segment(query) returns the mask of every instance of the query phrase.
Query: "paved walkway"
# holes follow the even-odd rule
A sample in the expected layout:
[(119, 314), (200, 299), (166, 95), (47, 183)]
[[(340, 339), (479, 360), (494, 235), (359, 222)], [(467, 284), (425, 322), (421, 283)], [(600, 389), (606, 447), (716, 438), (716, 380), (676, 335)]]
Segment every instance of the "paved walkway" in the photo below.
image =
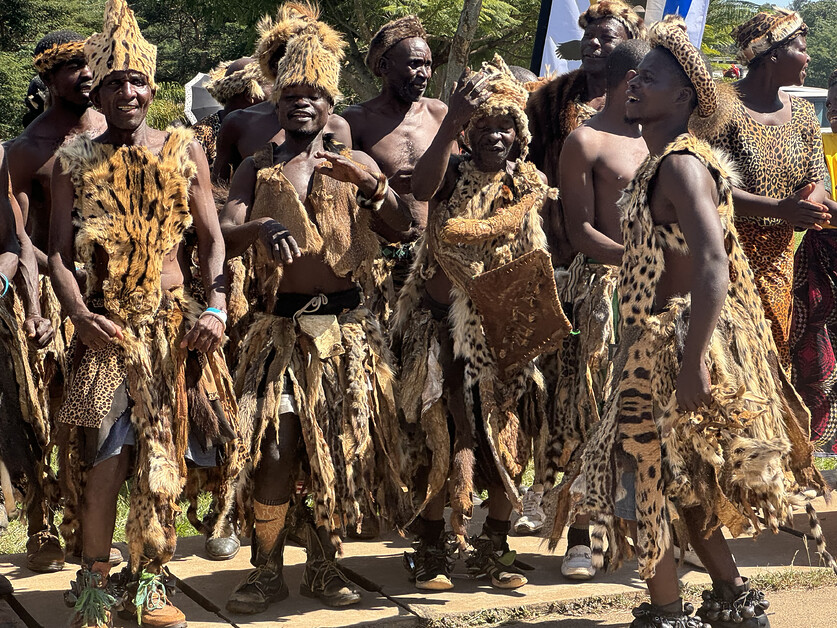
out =
[[(563, 602), (585, 598), (644, 592), (643, 583), (635, 578), (635, 562), (614, 573), (601, 575), (589, 583), (569, 583), (560, 577), (560, 564), (565, 544), (560, 545), (556, 556), (541, 551), (539, 538), (513, 536), (509, 541), (522, 560), (536, 568), (527, 574), (530, 583), (519, 591), (505, 592), (492, 589), (486, 582), (457, 577), (454, 591), (435, 594), (420, 593), (409, 584), (401, 564), (401, 554), (410, 547), (406, 540), (393, 536), (374, 541), (346, 543), (345, 565), (383, 586), (386, 593), (429, 621), (446, 618), (445, 624), (484, 623), (517, 617), (545, 616), (528, 624), (544, 628), (560, 621), (560, 626), (586, 628), (628, 625), (631, 616), (625, 613), (578, 618), (549, 615)], [(181, 539), (175, 559), (169, 564), (172, 573), (182, 581), (174, 601), (186, 614), (191, 628), (219, 628), (231, 626), (265, 627), (276, 625), (324, 627), (356, 625), (420, 625), (420, 619), (379, 594), (366, 592), (360, 605), (340, 610), (325, 609), (297, 593), (305, 558), (304, 550), (290, 545), (286, 551), (286, 575), (292, 595), (263, 614), (251, 616), (232, 616), (223, 609), (227, 596), (249, 571), (249, 548), (245, 546), (234, 560), (216, 563), (203, 557), (203, 537)], [(72, 564), (57, 574), (34, 575), (26, 569), (24, 555), (0, 556), (0, 572), (11, 579), (16, 589), (8, 605), (0, 600), (0, 626), (65, 627), (72, 611), (63, 605), (62, 592), (75, 575)], [(785, 533), (777, 535), (764, 534), (756, 540), (741, 537), (730, 542), (743, 575), (752, 575), (770, 569), (810, 569), (808, 550), (813, 554), (813, 542), (807, 550), (801, 539)], [(837, 611), (831, 609), (829, 623), (817, 623), (815, 610), (810, 615), (774, 622), (774, 628), (837, 626)], [(823, 526), (831, 548), (837, 548), (837, 505), (829, 509), (818, 499)], [(708, 576), (700, 571), (683, 569), (682, 580), (696, 584), (708, 583)], [(807, 523), (804, 515), (796, 516), (796, 529), (805, 530)], [(804, 593), (813, 605), (817, 593)], [(137, 625), (117, 619), (116, 626)], [(825, 590), (833, 600), (835, 591)], [(780, 612), (776, 603), (770, 612)], [(475, 529), (482, 521), (474, 520)]]

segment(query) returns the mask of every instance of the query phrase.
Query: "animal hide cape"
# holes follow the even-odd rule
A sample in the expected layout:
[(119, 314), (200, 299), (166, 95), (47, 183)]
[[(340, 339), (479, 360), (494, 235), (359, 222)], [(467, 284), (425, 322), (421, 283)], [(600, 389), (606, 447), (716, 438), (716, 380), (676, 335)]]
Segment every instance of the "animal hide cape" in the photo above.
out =
[[(322, 342), (328, 335), (311, 331), (329, 316), (307, 315), (288, 318), (273, 315), (283, 271), (273, 263), (269, 252), (258, 242), (244, 256), (253, 319), (240, 346), (235, 386), (240, 399), (242, 435), (252, 455), (239, 482), (239, 498), (246, 512), (252, 512), (252, 476), (260, 461), (262, 440), (269, 426), (278, 425), (282, 393), (292, 393), (299, 413), (317, 524), (331, 531), (333, 541), (339, 545), (339, 533), (347, 523), (361, 523), (361, 505), (369, 505), (367, 512), (380, 512), (384, 519), (401, 525), (407, 516), (406, 488), (401, 479), (403, 470), (402, 437), (395, 409), (393, 361), (377, 318), (362, 305), (336, 317), (337, 333), (331, 325), (329, 342)], [(293, 234), (303, 254), (318, 255), (336, 275), (367, 283), (372, 276), (373, 261), (379, 254), (379, 241), (369, 225), (370, 213), (356, 205), (356, 187), (315, 172), (305, 206), (283, 172), (283, 163), (275, 163), (272, 143), (254, 157), (258, 168), (255, 197), (250, 218), (269, 217), (283, 223)], [(326, 136), (326, 148), (350, 156), (346, 149)], [(287, 376), (293, 390), (283, 389)]]
[(536, 468), (536, 481), (543, 481), (545, 493), (543, 503), (547, 515), (545, 536), (551, 536), (550, 523), (554, 522), (557, 535), (566, 525), (569, 506), (569, 485), (566, 481), (555, 487), (558, 472), (563, 472), (568, 479), (577, 475), (588, 433), (599, 420), (601, 408), (608, 396), (611, 384), (610, 348), (615, 339), (616, 322), (613, 310), (613, 301), (618, 271), (618, 267), (592, 262), (579, 253), (567, 269), (556, 269), (555, 275), (560, 301), (570, 306), (574, 332), (565, 338), (562, 346), (557, 352), (544, 357), (543, 366), (547, 386), (550, 391), (547, 413), (549, 423), (546, 431), (548, 438), (543, 466)]
[[(177, 503), (187, 476), (185, 456), (190, 429), (200, 424), (211, 431), (210, 407), (219, 408), (229, 426), (237, 426), (237, 409), (222, 351), (200, 356), (180, 347), (181, 341), (203, 310), (181, 287), (162, 292), (161, 277), (164, 256), (183, 241), (184, 232), (190, 225), (189, 186), (196, 169), (187, 152), (193, 136), (185, 129), (172, 129), (158, 156), (143, 147), (113, 147), (80, 137), (60, 149), (57, 156), (75, 187), (76, 256), (88, 272), (88, 300), (97, 283), (94, 249), (100, 246), (108, 255), (107, 276), (102, 278), (104, 313), (122, 326), (123, 340), (116, 340), (124, 370), (119, 376), (124, 378), (131, 403), (131, 420), (136, 436), (134, 473), (126, 531), (132, 568), (157, 570), (173, 556), (176, 541), (175, 516), (179, 510)], [(78, 524), (74, 513), (83, 490), (85, 469), (80, 462), (80, 430), (72, 427), (69, 442), (70, 477), (64, 481), (70, 490), (62, 533), (73, 538)], [(232, 483), (241, 465), (235, 437), (222, 446), (224, 489), (217, 509), (223, 513), (232, 505)], [(86, 383), (73, 372), (62, 414), (71, 416)], [(97, 416), (76, 417), (75, 424), (96, 424)], [(104, 353), (81, 347), (91, 354), (91, 364), (104, 359)], [(188, 386), (193, 360), (199, 365)]]
[[(378, 238), (371, 228), (371, 212), (358, 207), (356, 200), (356, 187), (317, 172), (313, 176), (313, 183), (303, 206), (295, 189), (283, 173), (284, 164), (274, 162), (274, 144), (270, 143), (254, 155), (257, 176), (254, 201), (248, 220), (267, 217), (277, 220), (293, 234), (302, 254), (319, 255), (338, 277), (349, 277), (360, 282), (367, 294), (371, 279), (373, 262), (380, 254)], [(273, 311), (283, 274), (283, 267), (274, 263), (270, 252), (258, 241), (252, 248), (252, 263), (251, 292), (262, 302), (263, 311)], [(324, 150), (336, 152), (351, 159), (351, 151), (327, 134), (324, 138)]]
[[(586, 77), (580, 68), (571, 72), (558, 76), (539, 88), (530, 95), (526, 108), (531, 136), (529, 158), (547, 177), (550, 185), (558, 186), (559, 159), (565, 141), (568, 135), (597, 112), (586, 103), (587, 95)], [(550, 241), (553, 264), (567, 266), (572, 262), (575, 250), (570, 243), (566, 231), (561, 200), (557, 199), (550, 211), (557, 215), (551, 222)]]
[[(427, 229), (419, 241), (411, 273), (399, 297), (394, 325), (402, 350), (401, 403), (408, 426), (414, 426), (420, 436), (411, 440), (418, 449), (407, 456), (415, 467), (408, 475), (415, 478), (415, 470), (429, 461), (428, 486), (414, 487), (425, 498), (415, 515), (443, 488), (450, 477), (451, 523), (456, 534), (464, 539), (468, 519), (472, 515), (477, 443), (490, 451), (481, 451), (481, 458), (491, 461), (490, 475), (498, 477), (515, 507), (521, 505), (515, 480), (523, 472), (530, 456), (532, 442), (544, 424), (545, 401), (543, 377), (533, 359), (506, 382), (499, 377), (492, 349), (487, 345), (479, 315), (465, 288), (471, 279), (533, 251), (547, 249), (539, 212), (549, 192), (531, 163), (518, 161), (514, 177), (504, 172), (483, 173), (467, 160), (460, 165), (460, 175), (452, 196), (431, 214)], [(456, 425), (452, 458), (447, 409), (448, 400), (440, 364), (441, 346), (452, 343), (453, 358), (464, 360), (464, 391), (468, 425)], [(429, 310), (421, 306), (426, 281), (441, 270), (452, 281), (451, 304), (446, 322), (435, 320)], [(530, 194), (538, 196), (534, 203), (524, 202)], [(526, 210), (516, 215), (514, 208), (524, 205)]]
[(49, 496), (50, 501), (57, 502), (57, 488), (48, 458), (50, 431), (45, 411), (47, 405), (46, 390), (43, 384), (42, 362), (30, 347), (23, 325), (25, 318), (23, 304), (14, 290), (0, 301), (0, 434), (0, 485), (5, 513), (0, 514), (0, 533), (5, 532), (9, 517), (15, 514), (18, 497), (28, 506), (33, 500)]
[[(791, 522), (791, 506), (803, 504), (805, 488), (825, 489), (825, 482), (812, 463), (812, 448), (807, 439), (809, 415), (778, 364), (776, 348), (765, 320), (749, 265), (739, 243), (733, 220), (731, 171), (725, 160), (702, 141), (686, 133), (667, 146), (661, 155), (648, 157), (619, 201), (623, 211), (622, 229), (626, 250), (619, 276), (620, 314), (620, 345), (612, 369), (618, 374), (604, 416), (586, 444), (581, 472), (573, 485), (574, 513), (586, 513), (594, 516), (594, 565), (603, 566), (603, 535), (609, 535), (610, 566), (616, 569), (629, 551), (622, 527), (615, 524), (613, 517), (616, 457), (624, 453), (636, 468), (636, 492), (639, 538), (635, 544), (641, 578), (650, 578), (670, 541), (670, 502), (681, 513), (685, 507), (704, 514), (702, 524), (707, 534), (724, 524), (734, 536), (762, 526), (757, 516), (759, 509), (771, 531)], [(664, 270), (664, 250), (689, 254), (679, 224), (654, 225), (649, 205), (649, 187), (663, 159), (671, 153), (694, 155), (708, 170), (716, 182), (720, 203), (718, 209), (729, 259), (730, 281), (727, 296), (707, 353), (713, 400), (709, 408), (693, 414), (679, 411), (674, 390), (689, 322), (690, 298), (673, 298), (662, 313), (653, 313), (655, 287)], [(814, 531), (823, 550), (822, 533)], [(553, 543), (561, 529), (553, 528)]]
[(587, 88), (586, 77), (580, 68), (568, 73), (560, 75), (532, 93), (529, 98), (526, 110), (532, 137), (529, 157), (534, 164), (550, 177), (550, 184), (557, 185), (557, 181), (551, 178), (557, 175), (560, 154), (567, 136), (585, 120), (595, 113), (585, 102)]

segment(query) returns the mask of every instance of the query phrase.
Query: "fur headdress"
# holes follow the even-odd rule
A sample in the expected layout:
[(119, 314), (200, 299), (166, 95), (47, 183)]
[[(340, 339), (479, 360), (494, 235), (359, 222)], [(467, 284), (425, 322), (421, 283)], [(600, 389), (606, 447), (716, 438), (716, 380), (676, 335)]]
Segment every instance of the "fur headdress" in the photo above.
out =
[(408, 15), (389, 22), (380, 28), (371, 40), (365, 62), (371, 71), (377, 76), (381, 77), (380, 65), (381, 59), (391, 48), (404, 39), (415, 38), (427, 39), (427, 34), (419, 18), (414, 15)]
[[(276, 76), (272, 98), (273, 102), (277, 102), (284, 87), (303, 84), (321, 88), (334, 103), (340, 98), (339, 84), (340, 68), (345, 55), (344, 50), (346, 44), (341, 35), (325, 23), (312, 19), (296, 34), (292, 34), (286, 43), (284, 52), (276, 67)], [(319, 16), (318, 10), (312, 9), (313, 15)]]
[(252, 61), (239, 70), (227, 73), (232, 61), (224, 61), (209, 73), (209, 80), (204, 87), (214, 99), (223, 106), (239, 94), (245, 93), (254, 100), (265, 100), (265, 94), (260, 81), (264, 81), (258, 62)]
[(90, 36), (85, 43), (84, 52), (93, 75), (92, 85), (93, 89), (100, 86), (105, 77), (113, 72), (130, 70), (145, 74), (152, 89), (156, 88), (155, 79), (157, 48), (143, 38), (133, 12), (128, 6), (125, 0), (108, 0), (105, 9), (103, 31)]
[(319, 21), (320, 12), (318, 7), (314, 4), (295, 2), (288, 2), (279, 7), (275, 20), (265, 15), (256, 26), (260, 36), (254, 56), (258, 59), (262, 74), (273, 84), (277, 79), (277, 65), (286, 52), (287, 45), (291, 39), (306, 32), (317, 34), (326, 48), (341, 54), (345, 45), (340, 34), (328, 25)]
[(38, 74), (42, 76), (57, 66), (61, 64), (76, 58), (83, 59), (85, 58), (84, 50), (85, 44), (84, 38), (79, 40), (55, 44), (46, 50), (34, 56), (33, 60), (33, 64)]
[(675, 58), (690, 81), (696, 93), (698, 103), (697, 110), (699, 115), (704, 118), (711, 116), (718, 107), (718, 92), (710, 71), (707, 67), (699, 51), (691, 42), (688, 37), (685, 21), (678, 15), (668, 15), (661, 21), (654, 24), (650, 29), (649, 37), (652, 47), (662, 47), (667, 49)]
[(773, 12), (760, 12), (748, 21), (732, 30), (731, 35), (739, 49), (738, 55), (741, 62), (749, 65), (755, 59), (765, 54), (795, 38), (807, 34), (808, 28), (799, 14), (779, 7), (774, 7)]
[(583, 31), (590, 23), (607, 18), (613, 18), (620, 22), (625, 28), (630, 38), (645, 38), (646, 32), (644, 21), (630, 6), (618, 0), (602, 0), (592, 5), (579, 16), (578, 23)]
[(528, 121), (525, 111), (529, 92), (512, 74), (507, 65), (500, 55), (496, 54), (490, 62), (483, 62), (480, 72), (487, 77), (483, 87), (492, 93), (488, 98), (477, 110), (472, 117), (466, 130), (466, 136), (471, 125), (476, 120), (482, 117), (496, 115), (509, 115), (514, 119), (521, 158), (525, 158), (528, 152), (528, 146), (531, 140)]

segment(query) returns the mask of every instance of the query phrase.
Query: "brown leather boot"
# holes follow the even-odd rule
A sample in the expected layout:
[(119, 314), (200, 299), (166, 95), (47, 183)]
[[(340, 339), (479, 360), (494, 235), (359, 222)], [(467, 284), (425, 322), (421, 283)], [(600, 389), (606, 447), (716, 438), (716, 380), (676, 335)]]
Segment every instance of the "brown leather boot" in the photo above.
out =
[(361, 602), (361, 594), (354, 585), (339, 569), (336, 562), (336, 551), (325, 528), (321, 527), (314, 528), (309, 522), (306, 526), (306, 547), (307, 557), (303, 579), (300, 585), (300, 593), (304, 596), (318, 599), (326, 605), (333, 607), (341, 607), (355, 604)]
[(55, 535), (51, 534), (49, 530), (44, 530), (30, 536), (27, 542), (26, 548), (27, 556), (27, 567), (31, 570), (38, 573), (48, 573), (61, 571), (64, 567), (64, 553), (59, 540)]
[(71, 583), (71, 590), (65, 593), (65, 601), (74, 608), (75, 612), (71, 619), (70, 628), (113, 628), (112, 608), (117, 602), (107, 587), (104, 576), (99, 572), (90, 571), (87, 567), (83, 567), (77, 574), (77, 580)]
[(139, 626), (146, 628), (187, 628), (187, 623), (184, 613), (175, 607), (169, 600), (162, 574), (153, 574), (144, 570), (140, 572), (139, 581), (128, 586), (128, 590), (132, 591), (136, 586), (136, 592), (133, 596), (125, 605), (125, 610), (135, 612)]

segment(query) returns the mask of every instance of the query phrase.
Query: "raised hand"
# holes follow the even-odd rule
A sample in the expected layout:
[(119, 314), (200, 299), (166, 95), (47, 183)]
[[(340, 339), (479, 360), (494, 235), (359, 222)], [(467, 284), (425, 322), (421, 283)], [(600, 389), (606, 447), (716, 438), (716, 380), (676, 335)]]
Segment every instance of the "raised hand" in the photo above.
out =
[(472, 73), (467, 67), (460, 77), (449, 99), (448, 117), (452, 117), (458, 127), (464, 127), (470, 120), (476, 110), (487, 100), (491, 92), (483, 86), (493, 74), (483, 71)]

